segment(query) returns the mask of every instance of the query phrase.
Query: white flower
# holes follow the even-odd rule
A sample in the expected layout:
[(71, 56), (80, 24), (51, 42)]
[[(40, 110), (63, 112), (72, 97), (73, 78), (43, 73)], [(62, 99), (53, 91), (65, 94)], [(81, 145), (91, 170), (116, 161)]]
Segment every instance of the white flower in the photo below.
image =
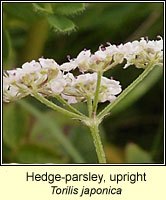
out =
[[(72, 77), (70, 80), (69, 84), (67, 84), (63, 91), (62, 96), (64, 99), (68, 100), (68, 103), (75, 103), (83, 101), (83, 102), (88, 100), (86, 99), (90, 97), (93, 101), (95, 94), (96, 90), (97, 78), (97, 73), (91, 73), (93, 74), (87, 73), (88, 74), (84, 74), (80, 75), (73, 79), (72, 75), (66, 76), (67, 79), (70, 76)], [(116, 97), (114, 96), (121, 92), (121, 87), (118, 81), (107, 79), (109, 78), (102, 77), (101, 80), (101, 84), (99, 92), (99, 102), (103, 102), (108, 101), (112, 102)]]
[(8, 102), (11, 100), (9, 99), (16, 96), (18, 92), (18, 88), (14, 86), (10, 87), (9, 85), (5, 84), (3, 84), (3, 100), (4, 102)]
[(16, 100), (28, 95), (28, 92), (22, 92), (17, 86), (13, 85), (10, 84), (10, 80), (9, 82), (5, 76), (3, 79), (3, 100), (4, 102), (8, 102)]
[(123, 67), (126, 68), (131, 65), (135, 65), (138, 68), (142, 68), (144, 69), (151, 64), (156, 65), (162, 65), (163, 63), (163, 41), (161, 37), (160, 40), (156, 41), (150, 41), (146, 40), (143, 38), (142, 37), (140, 41), (133, 41), (135, 42), (125, 44), (122, 50), (124, 52), (125, 58), (127, 61), (126, 65)]
[(63, 75), (62, 72), (59, 72), (57, 76), (50, 81), (48, 83), (46, 86), (46, 90), (49, 89), (50, 89), (50, 96), (54, 96), (54, 94), (59, 94), (63, 91), (65, 86), (66, 86), (66, 82), (64, 78), (63, 79)]
[(108, 55), (106, 56), (110, 56), (114, 55), (119, 52), (119, 50), (117, 46), (116, 45), (108, 44), (110, 45), (105, 48), (105, 53)]
[[(41, 69), (41, 65), (37, 62), (33, 60), (34, 61), (24, 63), (22, 66), (22, 71), (24, 73), (29, 73), (36, 72)], [(21, 70), (19, 70), (20, 71), (21, 73)]]
[(47, 69), (55, 69), (59, 68), (59, 66), (53, 59), (49, 59), (39, 58), (40, 66), (41, 64), (42, 68)]
[(87, 71), (87, 68), (89, 68), (91, 55), (91, 51), (89, 50), (84, 50), (82, 51), (81, 51), (77, 57), (78, 58), (73, 59), (76, 64), (81, 72)]
[(63, 63), (60, 67), (61, 70), (67, 72), (68, 72), (77, 68), (78, 64), (77, 66), (77, 63), (71, 60), (70, 62)]
[(3, 77), (3, 95), (4, 101), (8, 101), (7, 102), (21, 98), (30, 94), (32, 95), (33, 92), (37, 92), (43, 95), (46, 95), (53, 96), (62, 92), (64, 87), (66, 84), (63, 78), (63, 74), (62, 73), (59, 69), (59, 65), (52, 59), (45, 59), (41, 58), (39, 59), (40, 63), (35, 61), (27, 62), (21, 66), (23, 67), (12, 70), (7, 70)]
[(85, 50), (81, 51), (75, 60), (75, 62), (79, 65), (83, 64), (84, 63), (89, 63), (90, 57), (91, 57), (91, 53), (90, 50)]
[(70, 104), (78, 103), (77, 99), (75, 98), (77, 97), (66, 95), (62, 93), (61, 95), (64, 99), (68, 101), (69, 105)]
[[(53, 59), (48, 59), (40, 58), (39, 62), (33, 61), (24, 63), (21, 68), (6, 71), (3, 76), (3, 95), (4, 101), (8, 102), (14, 100), (19, 99), (35, 92), (41, 95), (54, 97), (55, 95), (59, 94), (70, 103), (83, 102), (90, 98), (94, 100), (96, 90), (97, 78), (97, 72), (104, 72), (116, 66), (126, 60), (125, 68), (131, 65), (135, 65), (136, 67), (145, 69), (150, 65), (163, 65), (163, 41), (160, 36), (160, 40), (155, 41), (146, 40), (142, 37), (140, 41), (127, 42), (126, 44), (115, 45), (109, 44), (105, 48), (102, 44), (99, 48), (93, 55), (90, 50), (84, 50), (80, 52), (76, 58), (72, 59), (68, 56), (69, 61), (59, 66)], [(120, 82), (103, 77), (101, 79), (101, 84), (99, 90), (99, 102), (103, 102), (108, 101), (112, 102), (121, 91)], [(85, 73), (75, 77), (68, 72), (77, 68), (82, 72)], [(84, 72), (93, 72), (92, 74)]]
[(163, 41), (161, 37), (160, 36), (160, 40), (154, 41), (148, 41), (143, 38), (139, 41), (136, 40), (132, 42), (128, 42), (125, 44), (121, 44), (117, 46), (115, 45), (110, 44), (106, 47), (100, 46), (98, 51), (97, 51), (93, 54), (91, 54), (90, 50), (85, 50), (81, 51), (75, 59), (71, 59), (69, 63), (65, 63), (61, 65), (61, 69), (68, 72), (74, 69), (79, 68), (80, 72), (95, 72), (102, 71), (104, 72), (120, 64), (126, 59), (126, 63), (124, 68), (128, 67), (130, 65), (134, 65), (138, 68), (144, 68), (144, 69), (151, 63), (158, 65), (162, 65), (163, 61)]

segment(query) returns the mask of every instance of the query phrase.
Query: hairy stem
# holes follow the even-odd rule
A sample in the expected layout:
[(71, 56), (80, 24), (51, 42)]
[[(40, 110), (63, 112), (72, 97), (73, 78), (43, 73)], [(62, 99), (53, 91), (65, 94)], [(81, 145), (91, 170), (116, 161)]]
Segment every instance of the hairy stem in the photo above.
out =
[(67, 116), (73, 118), (80, 120), (86, 120), (87, 118), (83, 116), (77, 114), (69, 111), (58, 106), (52, 102), (48, 100), (42, 96), (37, 93), (33, 92), (32, 95), (38, 100), (42, 103), (51, 108), (54, 110), (55, 110), (62, 113)]
[(99, 133), (98, 125), (92, 124), (94, 125), (90, 126), (91, 133), (93, 138), (93, 141), (95, 146), (98, 159), (99, 163), (106, 163), (105, 153), (103, 147)]
[(98, 100), (100, 87), (102, 74), (104, 72), (100, 71), (98, 72), (97, 81), (96, 90), (94, 100), (93, 108), (93, 112), (96, 113), (97, 110)]
[(88, 110), (89, 114), (89, 118), (91, 118), (92, 114), (92, 100), (91, 96), (88, 96), (87, 99)]
[(143, 73), (140, 74), (137, 79), (126, 88), (116, 99), (116, 100), (111, 103), (107, 106), (98, 114), (98, 118), (101, 120), (106, 114), (112, 110), (114, 106), (115, 106), (130, 92), (146, 77), (151, 71), (155, 65), (152, 64), (148, 66), (143, 72)]
[(75, 108), (65, 101), (60, 95), (56, 95), (55, 98), (65, 106), (67, 107), (65, 108), (67, 108), (71, 111), (80, 115), (85, 116)]

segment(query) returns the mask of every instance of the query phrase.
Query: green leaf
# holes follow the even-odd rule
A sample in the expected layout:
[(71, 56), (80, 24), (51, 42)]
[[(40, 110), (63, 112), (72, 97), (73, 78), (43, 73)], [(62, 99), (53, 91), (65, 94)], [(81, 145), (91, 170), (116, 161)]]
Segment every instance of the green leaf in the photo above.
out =
[(5, 31), (3, 28), (3, 62), (4, 62), (8, 59), (10, 52), (10, 40), (9, 35), (6, 29)]
[(126, 162), (129, 163), (153, 163), (152, 159), (150, 154), (141, 148), (137, 145), (133, 143), (129, 143), (126, 147), (125, 150), (126, 158)]
[(3, 8), (4, 10), (8, 15), (9, 16), (15, 19), (18, 19), (24, 21), (29, 24), (32, 24), (36, 22), (39, 18), (39, 17), (34, 11), (34, 9), (31, 3), (5, 3)]
[(60, 3), (53, 5), (53, 10), (55, 14), (69, 15), (77, 13), (83, 11), (85, 8), (85, 4), (83, 3)]
[(13, 148), (17, 148), (21, 142), (25, 134), (27, 120), (27, 116), (25, 111), (19, 106), (13, 103), (12, 103), (8, 105), (4, 105), (3, 123), (3, 139), (6, 144), (10, 147)]
[(49, 149), (44, 147), (35, 145), (34, 144), (30, 144), (28, 145), (22, 146), (17, 153), (15, 157), (15, 162), (19, 163), (28, 164), (34, 164), (51, 163), (63, 163), (67, 161), (64, 159), (60, 159), (57, 154), (53, 152)]
[[(51, 13), (52, 13), (52, 11), (46, 7), (43, 7), (41, 3), (32, 3), (33, 7), (34, 7), (35, 11), (38, 11), (44, 14), (48, 13), (46, 14)], [(49, 3), (46, 4), (49, 5)]]
[(52, 28), (53, 27), (55, 29), (56, 29), (61, 32), (67, 32), (73, 30), (75, 28), (75, 24), (69, 19), (63, 16), (55, 15), (50, 15), (47, 17), (48, 21), (48, 22)]

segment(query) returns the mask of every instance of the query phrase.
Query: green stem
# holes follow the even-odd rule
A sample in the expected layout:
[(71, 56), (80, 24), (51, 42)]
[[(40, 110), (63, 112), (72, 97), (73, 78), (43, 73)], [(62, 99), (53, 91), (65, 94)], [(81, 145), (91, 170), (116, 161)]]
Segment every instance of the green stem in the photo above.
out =
[(91, 118), (92, 114), (92, 100), (91, 96), (88, 96), (87, 98), (87, 102), (89, 114), (89, 118)]
[(100, 71), (98, 72), (97, 81), (96, 90), (94, 100), (93, 108), (93, 112), (96, 113), (97, 110), (98, 100), (100, 87), (102, 74), (104, 72)]
[(114, 106), (115, 106), (130, 92), (146, 77), (151, 71), (155, 65), (152, 64), (148, 66), (143, 72), (143, 73), (140, 74), (137, 79), (126, 88), (116, 99), (116, 100), (111, 103), (107, 106), (99, 113), (98, 117), (100, 120), (109, 112), (111, 111), (109, 110), (112, 110)]
[(58, 106), (52, 102), (48, 100), (42, 96), (37, 93), (33, 92), (32, 95), (38, 100), (42, 103), (51, 108), (54, 110), (55, 110), (64, 114), (65, 115), (70, 117), (73, 118), (81, 120), (86, 120), (87, 118), (83, 116), (77, 114), (64, 109)]
[(69, 110), (82, 116), (84, 116), (84, 115), (72, 106), (65, 101), (60, 95), (56, 95), (55, 98), (64, 105), (67, 106), (65, 107), (69, 109)]
[(105, 153), (103, 147), (99, 133), (98, 125), (92, 124), (94, 125), (90, 126), (91, 133), (93, 138), (93, 140), (96, 150), (98, 158), (99, 163), (106, 163)]

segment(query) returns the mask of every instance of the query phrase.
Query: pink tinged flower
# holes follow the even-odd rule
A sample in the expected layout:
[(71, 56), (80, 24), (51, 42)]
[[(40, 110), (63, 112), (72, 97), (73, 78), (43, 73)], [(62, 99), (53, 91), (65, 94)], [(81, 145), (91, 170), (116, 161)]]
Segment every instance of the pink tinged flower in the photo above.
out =
[(13, 86), (9, 86), (5, 85), (3, 87), (3, 101), (6, 102), (10, 102), (10, 100), (16, 98), (16, 97), (18, 93), (19, 92), (17, 87)]
[(105, 48), (106, 49), (105, 52), (107, 56), (112, 56), (119, 51), (116, 45), (111, 45)]
[(77, 63), (71, 60), (70, 62), (62, 63), (64, 64), (60, 65), (60, 70), (67, 72), (68, 72), (77, 68), (78, 64), (77, 66)]
[(69, 104), (79, 103), (78, 102), (77, 100), (76, 97), (63, 94), (60, 95), (64, 98), (64, 99), (68, 101)]
[(103, 103), (107, 101), (112, 102), (116, 99), (116, 96), (112, 95), (111, 95), (108, 93), (104, 93), (100, 95), (99, 98), (99, 102), (102, 102)]
[(102, 77), (101, 82), (101, 84), (104, 84), (109, 86), (108, 89), (111, 90), (112, 94), (114, 95), (118, 94), (122, 91), (121, 87), (120, 82), (115, 80), (109, 79), (105, 77)]
[[(70, 79), (71, 81), (64, 89), (64, 90), (63, 94), (67, 96), (64, 96), (64, 98), (73, 103), (79, 102), (82, 101), (87, 101), (87, 96), (91, 96), (91, 97), (93, 100), (95, 95), (96, 89), (97, 77), (97, 73), (91, 73), (93, 74), (87, 73), (82, 75), (76, 76), (78, 77), (74, 79)], [(109, 78), (102, 77), (101, 82), (101, 84), (99, 92), (99, 100), (100, 102), (111, 101), (116, 98), (115, 95), (119, 94), (121, 91), (121, 87), (119, 82), (118, 81), (107, 79)]]
[(59, 66), (53, 59), (49, 59), (39, 58), (40, 66), (41, 64), (42, 68), (47, 69), (55, 69), (59, 68)]
[(55, 94), (59, 94), (63, 91), (65, 84), (63, 81), (59, 80), (58, 81), (56, 80), (52, 80), (50, 83), (50, 87), (54, 95)]
[(106, 42), (107, 45), (111, 45), (111, 43), (110, 42)]
[(113, 102), (116, 98), (116, 96), (111, 95), (110, 96), (109, 95), (107, 99), (109, 102)]
[(59, 94), (63, 91), (65, 86), (66, 86), (66, 82), (64, 78), (63, 77), (62, 71), (61, 73), (60, 70), (56, 77), (49, 81), (46, 87), (47, 88), (51, 90), (50, 95)]
[(67, 58), (70, 62), (70, 57), (71, 59), (70, 55), (67, 55)]
[[(141, 38), (141, 40), (139, 41), (135, 41), (131, 43), (131, 48), (126, 52), (125, 57), (125, 58), (127, 62), (124, 68), (126, 68), (131, 65), (135, 65), (138, 68), (142, 68), (144, 69), (153, 62), (154, 65), (162, 65), (163, 61), (163, 42), (161, 37), (160, 40), (155, 41), (153, 40), (151, 41), (147, 39)], [(127, 44), (123, 45), (126, 46), (126, 45)]]
[(63, 75), (64, 80), (66, 81), (66, 85), (69, 84), (69, 85), (73, 83), (72, 82), (77, 78), (75, 77), (74, 76), (72, 73), (68, 73), (65, 75)]
[(91, 56), (91, 61), (90, 59), (91, 64), (96, 64), (100, 61), (106, 61), (107, 54), (106, 54), (104, 50), (100, 49), (101, 50), (96, 51), (94, 55)]
[(22, 66), (22, 70), (24, 70), (22, 72), (26, 73), (30, 73), (35, 72), (41, 69), (41, 67), (39, 63), (33, 60), (34, 61), (24, 63)]
[(3, 88), (3, 100), (4, 102), (8, 102), (12, 101), (17, 100), (28, 95), (30, 93), (26, 92), (20, 92), (20, 90), (17, 86), (11, 85), (4, 85)]
[(90, 50), (85, 50), (87, 51), (84, 50), (82, 51), (81, 51), (75, 60), (75, 61), (78, 65), (85, 62), (88, 63), (90, 58), (91, 54)]

